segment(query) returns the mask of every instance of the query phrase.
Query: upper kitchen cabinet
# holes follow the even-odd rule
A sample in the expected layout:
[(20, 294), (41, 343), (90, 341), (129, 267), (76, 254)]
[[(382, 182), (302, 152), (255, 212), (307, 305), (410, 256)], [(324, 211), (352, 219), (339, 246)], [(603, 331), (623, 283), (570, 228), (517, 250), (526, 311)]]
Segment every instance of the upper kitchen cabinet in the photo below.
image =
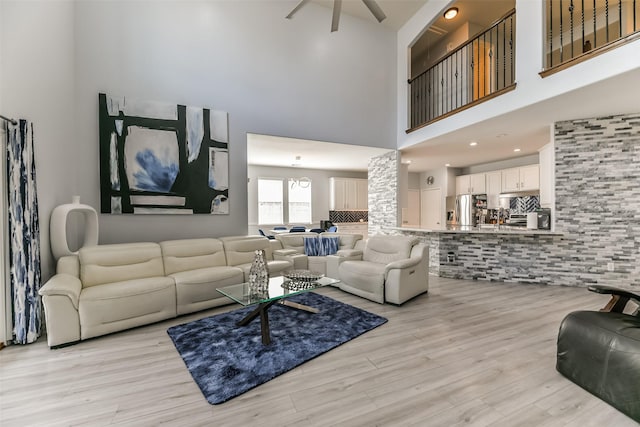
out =
[(482, 194), (486, 193), (485, 173), (479, 173), (481, 174), (462, 175), (456, 177), (456, 195), (467, 194)]
[(551, 208), (555, 199), (554, 191), (555, 175), (555, 159), (553, 142), (546, 145), (539, 150), (540, 166), (540, 207)]
[(330, 180), (330, 210), (368, 210), (368, 181), (364, 179), (343, 178), (333, 177)]
[(502, 192), (513, 192), (535, 190), (539, 190), (539, 165), (537, 164), (532, 165), (502, 170)]
[(487, 207), (490, 209), (495, 209), (499, 208), (499, 196), (502, 191), (502, 175), (500, 171), (495, 171), (493, 172), (489, 172), (485, 174), (486, 189), (487, 199)]

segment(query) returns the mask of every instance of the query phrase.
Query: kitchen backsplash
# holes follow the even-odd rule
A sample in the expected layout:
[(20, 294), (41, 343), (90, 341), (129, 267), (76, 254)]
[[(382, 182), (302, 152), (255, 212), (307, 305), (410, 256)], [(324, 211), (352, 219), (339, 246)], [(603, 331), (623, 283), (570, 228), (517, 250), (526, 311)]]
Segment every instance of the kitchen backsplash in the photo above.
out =
[(510, 213), (524, 213), (533, 212), (540, 208), (539, 196), (525, 196), (523, 197), (514, 197), (510, 199)]
[(329, 220), (334, 223), (359, 222), (362, 220), (364, 222), (368, 222), (368, 211), (349, 211), (339, 210), (341, 211), (329, 210)]

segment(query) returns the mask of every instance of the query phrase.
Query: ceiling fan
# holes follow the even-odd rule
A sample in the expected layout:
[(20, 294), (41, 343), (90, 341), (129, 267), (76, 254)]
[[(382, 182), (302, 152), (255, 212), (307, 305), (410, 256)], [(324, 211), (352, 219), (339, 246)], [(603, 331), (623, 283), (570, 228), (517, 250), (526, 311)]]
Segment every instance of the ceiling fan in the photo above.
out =
[[(379, 22), (381, 22), (387, 17), (375, 0), (361, 0)], [(331, 28), (331, 32), (334, 32), (338, 30), (341, 8), (342, 4), (342, 0), (334, 0), (332, 21)], [(287, 19), (291, 19), (296, 12), (301, 9), (304, 5), (311, 0), (301, 0), (294, 8), (286, 17)]]

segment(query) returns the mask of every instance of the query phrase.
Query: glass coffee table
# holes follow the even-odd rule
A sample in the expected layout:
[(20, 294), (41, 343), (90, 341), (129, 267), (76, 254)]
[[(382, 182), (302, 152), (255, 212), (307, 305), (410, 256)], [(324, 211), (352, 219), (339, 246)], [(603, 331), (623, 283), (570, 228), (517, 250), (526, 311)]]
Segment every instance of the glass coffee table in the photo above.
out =
[(306, 292), (326, 286), (335, 284), (340, 282), (339, 280), (325, 277), (312, 281), (302, 282), (293, 282), (281, 276), (270, 278), (268, 290), (262, 294), (252, 293), (250, 292), (248, 283), (244, 283), (217, 288), (217, 291), (244, 306), (257, 305), (256, 309), (251, 312), (245, 317), (237, 323), (237, 326), (246, 326), (254, 319), (260, 315), (261, 327), (262, 343), (267, 346), (271, 342), (267, 310), (273, 305), (277, 303), (296, 309), (317, 313), (318, 309), (290, 301), (286, 299), (291, 296)]

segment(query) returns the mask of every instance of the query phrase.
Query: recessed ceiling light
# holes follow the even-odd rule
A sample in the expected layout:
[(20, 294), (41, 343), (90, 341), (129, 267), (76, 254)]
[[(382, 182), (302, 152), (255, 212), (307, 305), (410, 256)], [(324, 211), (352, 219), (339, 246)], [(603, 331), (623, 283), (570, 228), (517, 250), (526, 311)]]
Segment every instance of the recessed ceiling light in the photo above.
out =
[(520, 152), (522, 150), (520, 148), (516, 148), (512, 151), (516, 152)]
[(456, 7), (450, 7), (444, 14), (444, 18), (448, 20), (450, 20), (456, 17), (458, 13), (458, 8)]
[(473, 141), (468, 145), (472, 146), (476, 146), (478, 143), (475, 141)]
[(450, 167), (451, 166), (448, 162), (447, 164), (446, 162), (445, 167)]

